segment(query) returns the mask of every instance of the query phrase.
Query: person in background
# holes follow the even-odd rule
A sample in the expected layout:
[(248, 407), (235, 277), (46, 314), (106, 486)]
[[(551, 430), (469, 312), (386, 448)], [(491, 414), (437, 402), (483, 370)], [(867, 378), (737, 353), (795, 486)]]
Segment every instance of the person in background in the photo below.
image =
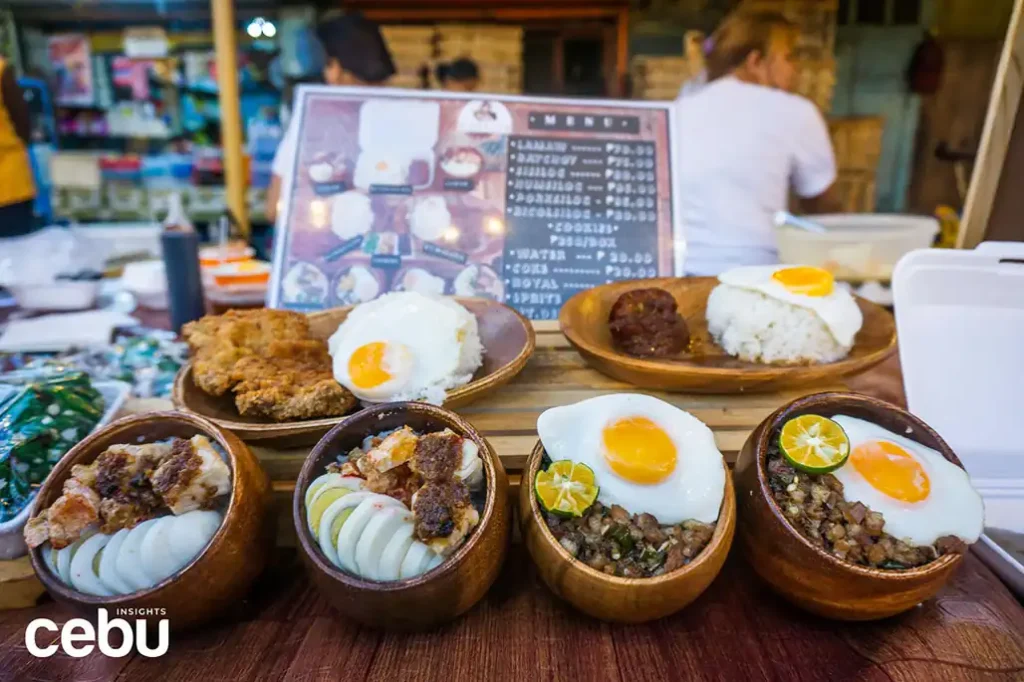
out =
[(450, 63), (440, 63), (436, 68), (436, 78), (443, 89), (456, 92), (475, 92), (479, 86), (479, 70), (476, 62), (468, 58), (459, 58)]
[[(324, 80), (329, 86), (360, 86), (381, 85), (395, 73), (395, 67), (378, 25), (357, 13), (350, 13), (326, 20), (317, 27), (317, 34), (325, 52), (326, 62), (323, 71)], [(292, 173), (298, 139), (298, 121), (293, 115), (273, 160), (271, 181), (267, 193), (266, 216), (269, 221), (276, 221), (283, 178)]]
[(36, 193), (28, 150), (31, 143), (31, 123), (29, 110), (12, 68), (6, 60), (0, 57), (0, 238), (26, 235), (34, 229), (34, 199)]
[(839, 210), (834, 188), (838, 172), (826, 123), (814, 103), (791, 92), (796, 76), (793, 52), (798, 36), (798, 28), (778, 13), (742, 11), (727, 18), (714, 34), (706, 59), (708, 83), (694, 93), (679, 98), (675, 103), (678, 141), (677, 208), (687, 244), (684, 268), (689, 275), (711, 276), (736, 266), (777, 263), (778, 259), (774, 222), (775, 213), (786, 209), (791, 188), (800, 199), (804, 212), (818, 213)]

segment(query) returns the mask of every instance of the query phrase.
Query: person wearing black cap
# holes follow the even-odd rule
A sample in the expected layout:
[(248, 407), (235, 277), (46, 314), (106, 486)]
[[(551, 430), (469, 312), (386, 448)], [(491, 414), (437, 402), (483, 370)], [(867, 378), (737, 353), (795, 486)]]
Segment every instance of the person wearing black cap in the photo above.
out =
[[(357, 13), (349, 13), (325, 20), (317, 26), (317, 36), (323, 48), (326, 58), (323, 74), (326, 84), (336, 86), (362, 86), (383, 85), (395, 72), (395, 67), (378, 25)], [(267, 193), (266, 218), (272, 222), (276, 220), (283, 176), (291, 172), (297, 145), (298, 123), (293, 116), (275, 154), (272, 169), (272, 179)]]
[(463, 57), (448, 63), (439, 64), (436, 69), (436, 77), (443, 89), (459, 92), (471, 92), (476, 91), (479, 85), (479, 70), (477, 64), (471, 59)]

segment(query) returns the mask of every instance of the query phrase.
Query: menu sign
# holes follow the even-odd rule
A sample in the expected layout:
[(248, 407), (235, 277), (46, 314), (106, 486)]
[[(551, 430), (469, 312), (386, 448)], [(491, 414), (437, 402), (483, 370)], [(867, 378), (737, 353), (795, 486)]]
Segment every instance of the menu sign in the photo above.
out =
[(559, 100), (521, 97), (474, 99), (471, 95), (367, 89), (308, 87), (299, 91), (297, 110), (298, 143), (290, 177), (284, 178), (282, 218), (276, 240), (270, 305), (306, 311), (365, 302), (391, 290), (488, 297), (510, 304), (531, 319), (555, 319), (562, 304), (576, 292), (610, 281), (672, 275), (676, 240), (671, 202), (670, 116), (666, 105), (657, 103)]

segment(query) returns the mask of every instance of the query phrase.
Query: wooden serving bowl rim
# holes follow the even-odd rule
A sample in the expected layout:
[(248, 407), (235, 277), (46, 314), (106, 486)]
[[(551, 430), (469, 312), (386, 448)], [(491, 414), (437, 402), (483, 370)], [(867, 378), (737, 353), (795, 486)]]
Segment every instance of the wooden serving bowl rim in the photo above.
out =
[[(347, 415), (277, 422), (268, 420), (250, 421), (240, 421), (240, 414), (233, 418), (214, 417), (194, 410), (186, 398), (186, 384), (193, 384), (195, 390), (200, 390), (192, 377), (194, 359), (190, 357), (186, 363), (180, 367), (173, 381), (171, 399), (176, 410), (208, 419), (221, 427), (244, 435), (243, 440), (271, 439), (304, 433), (334, 426), (363, 409), (357, 399), (356, 405)], [(466, 302), (482, 302), (488, 306), (504, 308), (518, 320), (526, 334), (526, 342), (513, 359), (497, 370), (461, 386), (446, 391), (445, 404), (457, 404), (463, 398), (487, 392), (515, 376), (524, 368), (536, 347), (536, 333), (530, 321), (511, 306), (483, 297), (449, 297), (462, 304)], [(306, 314), (311, 320), (351, 312), (357, 305), (336, 307)], [(254, 432), (262, 432), (254, 437)]]
[[(70, 475), (72, 467), (100, 440), (110, 431), (162, 421), (172, 421), (195, 428), (197, 434), (206, 436), (216, 443), (226, 455), (231, 475), (232, 486), (227, 505), (217, 531), (200, 552), (182, 568), (151, 587), (126, 594), (107, 597), (92, 595), (76, 590), (51, 574), (50, 568), (40, 557), (42, 546), (31, 549), (30, 555), (34, 570), (48, 591), (57, 593), (66, 599), (93, 606), (115, 606), (151, 596), (168, 587), (180, 578), (224, 541), (227, 531), (227, 519), (237, 511), (237, 455), (221, 428), (209, 420), (190, 413), (175, 411), (160, 411), (128, 416), (114, 421), (102, 429), (95, 431), (77, 444), (64, 456), (43, 483), (33, 503), (32, 518), (40, 513), (43, 500), (49, 497), (52, 488), (56, 486), (59, 479), (61, 488)], [(103, 453), (97, 452), (96, 457)]]
[[(487, 441), (465, 420), (453, 412), (428, 403), (416, 402), (400, 402), (377, 405), (363, 410), (346, 418), (329, 431), (317, 444), (306, 458), (296, 483), (293, 496), (293, 521), (302, 550), (319, 570), (347, 587), (376, 593), (399, 592), (414, 588), (454, 572), (481, 540), (485, 529), (495, 515), (497, 474), (495, 469), (496, 453)], [(358, 426), (365, 420), (372, 428), (371, 418), (418, 412), (471, 439), (479, 448), (484, 467), (486, 490), (484, 509), (479, 522), (466, 541), (437, 567), (412, 578), (389, 581), (376, 581), (364, 579), (335, 566), (323, 556), (318, 542), (312, 539), (307, 524), (305, 506), (305, 492), (312, 480), (321, 474), (325, 461), (332, 459), (329, 451), (346, 432)]]
[[(748, 362), (742, 367), (726, 367), (702, 366), (698, 363), (681, 364), (662, 359), (639, 357), (594, 343), (580, 335), (568, 319), (568, 313), (585, 298), (593, 295), (593, 290), (604, 288), (621, 290), (623, 294), (634, 289), (659, 288), (681, 279), (711, 281), (719, 281), (714, 277), (663, 277), (644, 280), (631, 280), (614, 282), (578, 292), (567, 300), (559, 312), (559, 327), (570, 343), (577, 349), (612, 364), (626, 364), (649, 371), (683, 372), (704, 374), (709, 377), (732, 377), (748, 372), (771, 372), (777, 374), (796, 374), (802, 370), (834, 368), (836, 375), (841, 376), (865, 370), (883, 361), (897, 349), (897, 338), (894, 321), (891, 333), (884, 347), (878, 348), (868, 355), (857, 357), (848, 356), (833, 362), (807, 365), (801, 364), (789, 365)], [(889, 314), (880, 306), (855, 294), (851, 294), (860, 307), (865, 305)]]
[(918, 434), (923, 433), (935, 441), (938, 447), (934, 448), (948, 461), (963, 469), (962, 463), (944, 440), (935, 431), (919, 418), (898, 406), (863, 394), (840, 392), (822, 392), (808, 395), (787, 403), (765, 419), (755, 432), (757, 439), (753, 443), (759, 493), (766, 499), (775, 521), (783, 526), (788, 533), (830, 565), (862, 576), (893, 582), (917, 580), (942, 572), (962, 558), (961, 554), (946, 554), (922, 566), (900, 569), (887, 569), (864, 566), (840, 559), (814, 544), (800, 533), (786, 518), (771, 493), (767, 472), (767, 451), (771, 436), (783, 426), (788, 419), (803, 414), (813, 413), (813, 409), (825, 407), (830, 411), (833, 406), (852, 405), (868, 411), (893, 411), (902, 419), (910, 422), (915, 431), (904, 436), (926, 447), (931, 447), (920, 442)]
[(546, 450), (539, 439), (530, 455), (523, 473), (521, 485), (526, 486), (530, 503), (530, 510), (535, 523), (540, 529), (545, 542), (555, 549), (561, 559), (573, 567), (610, 585), (636, 587), (650, 586), (682, 580), (691, 572), (696, 570), (721, 550), (728, 527), (736, 514), (736, 508), (733, 483), (731, 473), (723, 458), (722, 463), (725, 473), (723, 496), (712, 537), (696, 558), (688, 564), (673, 571), (651, 577), (630, 578), (611, 575), (595, 569), (573, 556), (559, 543), (548, 526), (539, 505), (534, 489), (534, 481)]

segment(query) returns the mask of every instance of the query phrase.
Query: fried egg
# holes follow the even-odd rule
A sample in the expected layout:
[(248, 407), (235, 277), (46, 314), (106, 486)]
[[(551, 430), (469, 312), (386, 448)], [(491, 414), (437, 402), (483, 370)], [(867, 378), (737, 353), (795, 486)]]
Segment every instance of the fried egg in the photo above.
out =
[(843, 415), (832, 417), (844, 429), (850, 441), (851, 453), (843, 466), (832, 473), (843, 485), (845, 499), (849, 502), (860, 502), (875, 512), (881, 513), (885, 520), (884, 531), (898, 539), (920, 546), (932, 545), (941, 537), (953, 535), (968, 543), (976, 542), (983, 530), (984, 512), (982, 497), (972, 486), (967, 473), (934, 450), (870, 422)]
[(329, 342), (335, 379), (362, 400), (369, 402), (386, 402), (402, 400), (421, 400), (441, 404), (447, 390), (467, 383), (482, 362), (482, 351), (476, 318), (453, 300), (410, 292), (395, 292), (358, 306), (339, 327)]
[(839, 344), (850, 347), (863, 323), (863, 316), (854, 298), (847, 290), (835, 286), (834, 277), (826, 270), (817, 267), (780, 265), (741, 267), (723, 272), (718, 279), (723, 284), (760, 293), (772, 299), (811, 310), (819, 318)]
[(689, 520), (711, 523), (717, 520), (724, 493), (725, 473), (723, 460), (710, 429), (690, 414), (654, 397), (640, 394), (613, 394), (543, 411), (538, 420), (538, 433), (548, 455), (554, 461), (566, 459), (584, 463), (594, 471), (599, 489), (598, 501), (606, 505), (618, 504), (632, 514), (648, 513), (654, 515), (661, 524), (674, 524)]

